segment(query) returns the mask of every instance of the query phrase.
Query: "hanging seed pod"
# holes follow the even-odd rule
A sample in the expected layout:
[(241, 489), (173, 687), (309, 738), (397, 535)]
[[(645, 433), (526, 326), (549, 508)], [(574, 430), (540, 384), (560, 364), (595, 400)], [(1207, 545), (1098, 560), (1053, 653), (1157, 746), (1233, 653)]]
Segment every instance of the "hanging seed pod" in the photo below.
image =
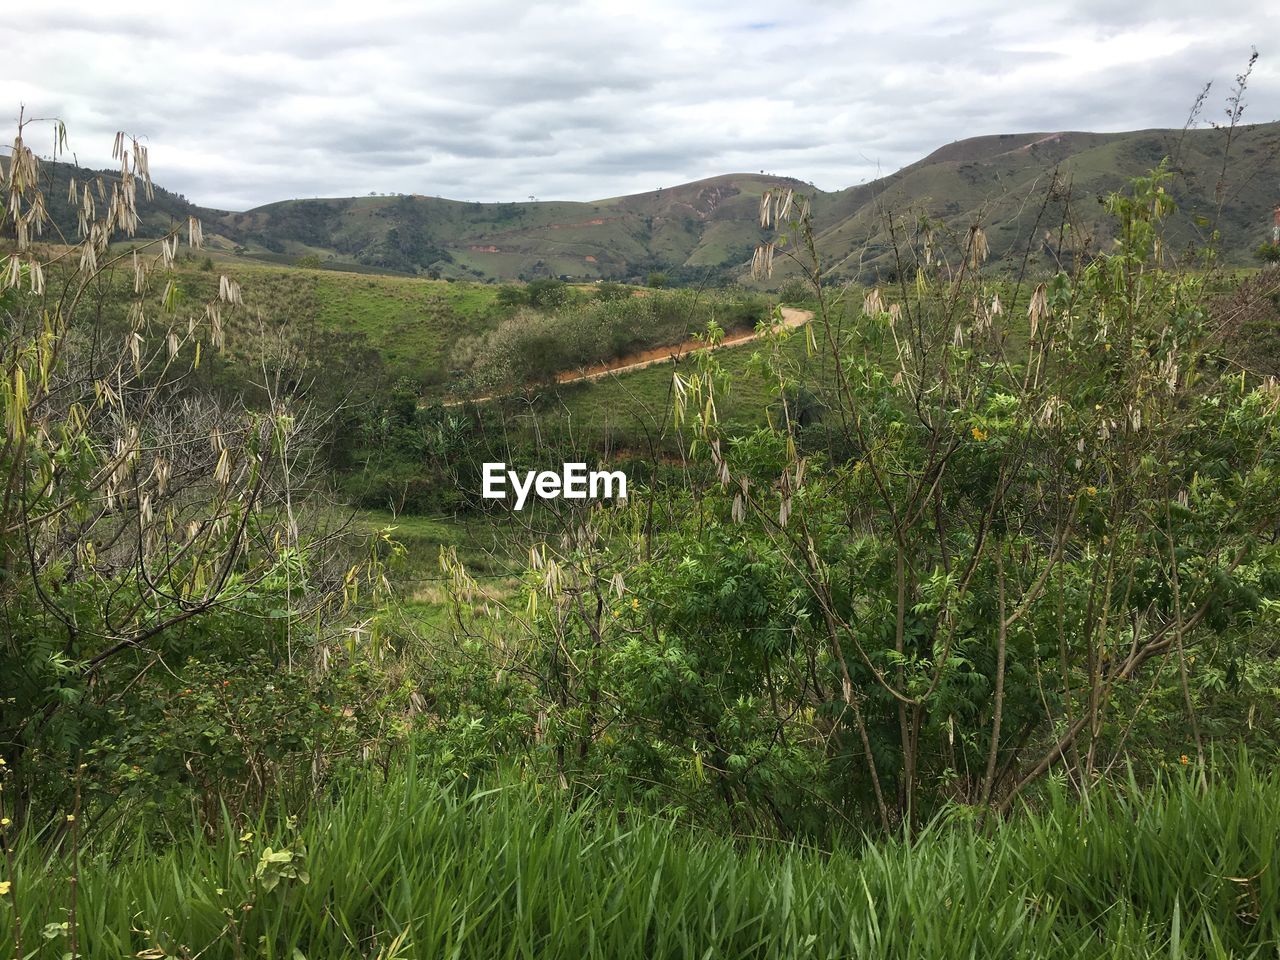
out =
[(1046, 285), (1042, 282), (1035, 287), (1028, 306), (1028, 315), (1030, 323), (1030, 337), (1034, 339), (1040, 324), (1048, 315), (1047, 292)]
[(878, 288), (874, 287), (864, 296), (863, 309), (863, 313), (870, 318), (879, 315), (883, 310), (883, 302)]
[(975, 224), (969, 228), (968, 247), (970, 256), (971, 266), (975, 269), (979, 268), (989, 257), (989, 248), (987, 238), (981, 227)]

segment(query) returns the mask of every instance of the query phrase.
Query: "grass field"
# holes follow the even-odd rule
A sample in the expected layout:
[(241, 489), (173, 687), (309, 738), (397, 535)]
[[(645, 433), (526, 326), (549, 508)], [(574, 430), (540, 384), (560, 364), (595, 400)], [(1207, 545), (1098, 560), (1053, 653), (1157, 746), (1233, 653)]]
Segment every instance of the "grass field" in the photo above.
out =
[[(313, 324), (318, 331), (352, 335), (358, 344), (377, 352), (392, 371), (428, 382), (445, 380), (449, 349), (459, 337), (482, 332), (498, 322), (492, 311), (497, 289), (486, 284), (454, 283), (399, 276), (381, 276), (333, 271), (265, 266), (243, 261), (222, 260), (213, 271), (200, 270), (194, 263), (185, 265), (178, 280), (191, 299), (204, 299), (216, 292), (219, 274), (225, 273), (240, 283), (249, 316), (261, 315), (265, 326), (286, 325), (297, 328)], [(233, 348), (238, 345), (235, 335), (229, 339)]]
[(866, 846), (851, 838), (828, 851), (717, 837), (635, 811), (613, 816), (549, 786), (436, 786), (430, 768), (410, 764), (387, 774), (368, 768), (296, 821), (278, 809), (254, 822), (228, 825), (217, 842), (193, 835), (155, 843), (124, 829), (117, 841), (78, 861), (47, 861), (34, 833), (17, 839), (11, 901), (0, 907), (0, 943), (12, 950), (15, 914), (23, 919), (23, 949), (87, 957), (322, 958), (637, 958), (990, 958), (1210, 958), (1273, 956), (1280, 930), (1280, 880), (1275, 867), (1280, 778), (1243, 771), (1200, 792), (1193, 770), (1176, 767), (1152, 789), (1098, 789), (1083, 809), (1052, 788), (1035, 809), (988, 835), (968, 821), (962, 808), (909, 843), (890, 840)]

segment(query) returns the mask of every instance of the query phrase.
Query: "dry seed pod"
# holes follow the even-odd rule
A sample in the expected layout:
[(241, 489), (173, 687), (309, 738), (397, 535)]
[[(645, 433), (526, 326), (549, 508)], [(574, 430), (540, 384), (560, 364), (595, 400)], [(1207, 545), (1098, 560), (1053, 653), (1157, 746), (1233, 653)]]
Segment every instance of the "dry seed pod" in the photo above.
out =
[(976, 269), (987, 260), (989, 253), (989, 247), (985, 233), (980, 226), (975, 224), (969, 228), (968, 245), (972, 267)]
[(1030, 322), (1030, 337), (1035, 338), (1040, 322), (1048, 315), (1047, 292), (1045, 284), (1041, 282), (1035, 287), (1028, 307), (1028, 315)]
[(874, 287), (864, 296), (863, 311), (867, 316), (875, 316), (883, 311), (883, 305), (881, 295), (878, 289)]

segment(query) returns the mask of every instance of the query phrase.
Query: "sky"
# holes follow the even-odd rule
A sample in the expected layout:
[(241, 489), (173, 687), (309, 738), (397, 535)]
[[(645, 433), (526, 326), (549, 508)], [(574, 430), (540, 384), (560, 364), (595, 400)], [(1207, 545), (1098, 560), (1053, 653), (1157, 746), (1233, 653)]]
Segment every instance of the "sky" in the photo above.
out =
[[(0, 112), (11, 129), (21, 103), (29, 116), (57, 116), (67, 124), (70, 148), (82, 165), (107, 168), (115, 130), (146, 138), (154, 181), (201, 204), (235, 211), (287, 198), (405, 192), (481, 201), (595, 199), (650, 190), (724, 173), (765, 171), (839, 189), (887, 174), (956, 139), (982, 134), (1181, 127), (1205, 82), (1214, 82), (1202, 121), (1221, 120), (1231, 86), (1255, 46), (1261, 54), (1247, 93), (1246, 122), (1280, 120), (1280, 4), (1266, 0), (1057, 0), (924, 0), (920, 2), (591, 0), (587, 2), (388, 0), (239, 0), (100, 3), (42, 0), (0, 30)], [(32, 129), (28, 140), (38, 148), (46, 134)]]

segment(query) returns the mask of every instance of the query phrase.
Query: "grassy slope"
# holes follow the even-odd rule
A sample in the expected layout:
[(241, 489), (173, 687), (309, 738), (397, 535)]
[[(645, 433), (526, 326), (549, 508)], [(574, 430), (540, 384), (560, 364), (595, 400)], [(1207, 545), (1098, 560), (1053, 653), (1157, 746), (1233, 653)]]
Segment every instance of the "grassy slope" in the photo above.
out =
[[(432, 786), (429, 771), (411, 768), (389, 774), (371, 768), (291, 829), (285, 823), (230, 824), (216, 842), (195, 834), (162, 843), (127, 843), (115, 856), (86, 852), (78, 866), (79, 949), (84, 957), (167, 956), (298, 958), (396, 957), (513, 958), (847, 958), (934, 960), (957, 957), (1116, 958), (1271, 956), (1280, 933), (1280, 876), (1276, 869), (1275, 823), (1280, 819), (1280, 779), (1245, 772), (1200, 792), (1193, 771), (1175, 768), (1157, 789), (1122, 796), (1096, 789), (1087, 814), (1053, 792), (1031, 813), (986, 836), (963, 823), (934, 827), (913, 844), (839, 845), (831, 855), (749, 840), (736, 843), (636, 813), (619, 822), (589, 807), (571, 809), (562, 791), (532, 787), (451, 790)], [(43, 849), (28, 838), (17, 846), (13, 885), (25, 932), (24, 951), (44, 942), (41, 929), (65, 921), (70, 863), (48, 864)], [(268, 849), (296, 853), (307, 880), (284, 878), (271, 890), (253, 878)], [(13, 912), (0, 904), (0, 948), (12, 952)], [(64, 952), (67, 941), (53, 928), (50, 955)]]
[[(665, 363), (603, 379), (559, 386), (554, 395), (543, 393), (539, 408), (548, 417), (564, 417), (586, 440), (596, 443), (606, 439), (629, 448), (642, 449), (649, 436), (661, 441), (658, 447), (669, 450), (673, 442), (673, 373), (689, 374), (695, 369), (695, 359), (687, 357), (677, 362)], [(770, 385), (752, 359), (763, 349), (758, 342), (721, 348), (715, 358), (732, 379), (731, 391), (718, 402), (718, 412), (723, 422), (744, 425), (762, 424), (764, 412), (774, 397)], [(783, 348), (798, 363), (805, 352), (803, 333), (792, 333)]]
[(296, 329), (313, 326), (317, 331), (347, 335), (351, 343), (345, 349), (375, 351), (392, 376), (404, 375), (429, 383), (447, 380), (447, 359), (457, 338), (482, 332), (496, 324), (499, 317), (492, 311), (497, 289), (489, 285), (435, 281), (421, 278), (267, 266), (235, 257), (220, 257), (211, 272), (198, 268), (199, 259), (179, 264), (178, 282), (193, 303), (215, 296), (219, 275), (226, 273), (241, 284), (246, 308), (228, 337), (229, 349), (251, 355), (255, 347), (258, 314), (267, 329), (282, 323)]

